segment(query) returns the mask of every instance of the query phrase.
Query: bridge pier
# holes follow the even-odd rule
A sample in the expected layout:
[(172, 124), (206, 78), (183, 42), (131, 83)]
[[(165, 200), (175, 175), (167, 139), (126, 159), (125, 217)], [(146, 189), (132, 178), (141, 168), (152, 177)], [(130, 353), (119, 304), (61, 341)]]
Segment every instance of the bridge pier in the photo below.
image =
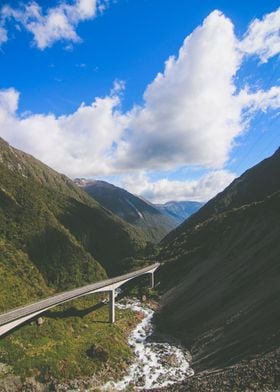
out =
[(154, 288), (154, 283), (155, 285), (154, 278), (154, 272), (153, 272), (149, 274), (150, 278), (150, 288)]
[(110, 323), (115, 323), (115, 289), (111, 289), (113, 290), (109, 291), (109, 319)]

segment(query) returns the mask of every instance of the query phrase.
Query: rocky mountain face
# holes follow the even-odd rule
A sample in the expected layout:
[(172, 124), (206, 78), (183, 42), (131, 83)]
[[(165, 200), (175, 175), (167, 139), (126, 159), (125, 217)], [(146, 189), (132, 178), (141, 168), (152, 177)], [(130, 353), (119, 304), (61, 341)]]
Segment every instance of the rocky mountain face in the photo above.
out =
[(103, 181), (95, 181), (83, 179), (76, 179), (75, 182), (105, 208), (115, 214), (122, 219), (137, 228), (141, 230), (144, 236), (147, 241), (157, 243), (170, 231), (175, 228), (176, 224), (173, 219), (160, 211), (152, 204), (134, 195), (123, 189)]
[(1, 310), (12, 307), (38, 297), (46, 295), (51, 290), (59, 290), (77, 286), (104, 278), (108, 275), (122, 273), (120, 265), (123, 258), (130, 256), (145, 245), (145, 241), (137, 230), (101, 206), (67, 177), (56, 172), (27, 154), (13, 148), (2, 139), (0, 139), (0, 277)]
[(164, 204), (157, 204), (155, 205), (160, 211), (171, 219), (175, 222), (176, 226), (180, 225), (182, 223), (193, 214), (199, 210), (203, 205), (204, 204), (200, 202), (190, 201), (171, 201)]
[(163, 264), (160, 274), (160, 287), (163, 293), (161, 310), (156, 318), (157, 325), (162, 331), (174, 334), (183, 341), (192, 352), (194, 361), (193, 365), (195, 370), (216, 369), (246, 361), (273, 352), (279, 348), (280, 330), (280, 319), (278, 315), (280, 304), (279, 266), (280, 252), (280, 148), (274, 155), (247, 171), (163, 240), (159, 258)]

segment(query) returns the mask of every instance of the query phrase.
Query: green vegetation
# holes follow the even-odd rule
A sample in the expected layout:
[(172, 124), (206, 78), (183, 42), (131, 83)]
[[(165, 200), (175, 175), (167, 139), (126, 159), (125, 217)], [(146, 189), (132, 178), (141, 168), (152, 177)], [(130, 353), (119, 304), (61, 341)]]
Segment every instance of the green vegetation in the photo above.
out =
[(20, 305), (28, 303), (38, 298), (47, 296), (51, 292), (38, 270), (32, 263), (24, 252), (16, 249), (9, 244), (0, 239), (0, 296), (1, 300), (0, 305), (0, 312), (1, 312), (11, 309)]
[[(103, 382), (110, 377), (118, 378), (125, 370), (132, 356), (131, 351), (127, 344), (127, 338), (132, 329), (139, 321), (139, 317), (133, 312), (126, 310), (116, 310), (117, 324), (108, 324), (108, 305), (98, 306), (98, 295), (81, 300), (76, 300), (69, 304), (55, 308), (43, 316), (43, 324), (39, 326), (34, 322), (24, 326), (10, 334), (0, 341), (0, 361), (10, 366), (12, 373), (20, 376), (24, 379), (32, 376), (43, 382), (50, 381), (52, 377), (61, 380), (102, 374)], [(96, 347), (99, 352), (104, 353), (103, 357), (90, 351), (92, 346)]]
[[(18, 306), (23, 305), (57, 292), (95, 282), (114, 274), (119, 274), (128, 269), (128, 263), (123, 264), (123, 259), (132, 257), (146, 246), (145, 240), (136, 229), (112, 214), (101, 206), (68, 178), (54, 171), (32, 157), (11, 147), (0, 138), (0, 312), (6, 311)], [(117, 313), (118, 321), (115, 325), (108, 324), (108, 309), (102, 308), (89, 312), (99, 298), (95, 296), (95, 300), (84, 298), (71, 305), (67, 304), (62, 308), (56, 308), (49, 313), (42, 326), (38, 327), (34, 322), (21, 327), (0, 340), (0, 363), (10, 366), (13, 373), (25, 377), (31, 375), (45, 381), (52, 376), (60, 379), (94, 374), (101, 369), (112, 375), (122, 373), (131, 354), (127, 344), (127, 335), (137, 321), (134, 314), (124, 311)], [(86, 354), (93, 344), (97, 347), (97, 352), (105, 353), (94, 358)]]
[(30, 261), (38, 268), (46, 283), (56, 288), (65, 288), (96, 280), (106, 276), (103, 269), (97, 262), (92, 255), (88, 254), (74, 236), (59, 222), (59, 214), (66, 205), (65, 197), (38, 183), (33, 179), (27, 179), (16, 174), (12, 176), (8, 168), (0, 164), (1, 182), (0, 234), (3, 241), (18, 250), (25, 251)]
[(172, 219), (161, 212), (153, 205), (147, 201), (130, 193), (123, 189), (103, 181), (94, 181), (85, 186), (84, 187), (85, 191), (104, 207), (119, 217), (135, 227), (135, 228), (145, 240), (153, 243), (157, 243), (169, 232), (176, 226), (175, 222)]
[(132, 255), (145, 246), (144, 240), (140, 237), (135, 229), (104, 209), (96, 202), (66, 177), (55, 172), (28, 155), (12, 148), (6, 143), (0, 139), (0, 238), (3, 242), (3, 255), (6, 246), (9, 246), (9, 253), (20, 251), (25, 253), (26, 257), (38, 270), (47, 285), (59, 290), (77, 286), (107, 277), (104, 268), (108, 274), (121, 273), (120, 266), (123, 258)]

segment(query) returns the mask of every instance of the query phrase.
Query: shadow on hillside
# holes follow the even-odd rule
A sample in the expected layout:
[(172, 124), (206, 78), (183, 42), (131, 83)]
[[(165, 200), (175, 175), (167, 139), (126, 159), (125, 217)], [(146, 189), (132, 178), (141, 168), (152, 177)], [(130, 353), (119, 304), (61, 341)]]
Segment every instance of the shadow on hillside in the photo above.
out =
[[(75, 307), (71, 307), (63, 311), (59, 311), (51, 310), (44, 312), (24, 322), (11, 330), (6, 332), (5, 334), (1, 335), (1, 338), (10, 335), (24, 326), (30, 324), (35, 321), (39, 318), (41, 317), (54, 318), (52, 319), (60, 318), (79, 317), (83, 317), (87, 315), (92, 312), (96, 311), (101, 308), (105, 306), (108, 306), (108, 303), (104, 302), (100, 302), (100, 303), (94, 305), (94, 306), (84, 309), (76, 309)], [(108, 324), (109, 322), (109, 314), (108, 316), (108, 321), (100, 320), (92, 320), (89, 322), (96, 323), (101, 323)]]
[[(50, 310), (44, 313), (44, 316), (50, 318), (56, 319), (57, 318), (82, 317), (81, 318), (105, 306), (108, 306), (108, 304), (104, 302), (100, 302), (100, 303), (94, 305), (94, 306), (84, 309), (78, 309), (75, 307), (71, 307), (67, 309), (61, 311), (59, 310)], [(92, 320), (91, 322), (98, 323), (108, 323), (109, 321)]]

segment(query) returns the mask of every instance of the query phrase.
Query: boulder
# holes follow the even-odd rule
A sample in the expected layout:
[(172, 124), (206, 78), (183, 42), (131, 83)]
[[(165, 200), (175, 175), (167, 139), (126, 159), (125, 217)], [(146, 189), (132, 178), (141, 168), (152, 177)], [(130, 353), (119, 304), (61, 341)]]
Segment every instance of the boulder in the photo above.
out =
[(103, 362), (107, 362), (109, 358), (109, 353), (101, 347), (93, 344), (90, 347), (86, 352), (86, 353), (90, 358), (95, 359), (96, 359)]

